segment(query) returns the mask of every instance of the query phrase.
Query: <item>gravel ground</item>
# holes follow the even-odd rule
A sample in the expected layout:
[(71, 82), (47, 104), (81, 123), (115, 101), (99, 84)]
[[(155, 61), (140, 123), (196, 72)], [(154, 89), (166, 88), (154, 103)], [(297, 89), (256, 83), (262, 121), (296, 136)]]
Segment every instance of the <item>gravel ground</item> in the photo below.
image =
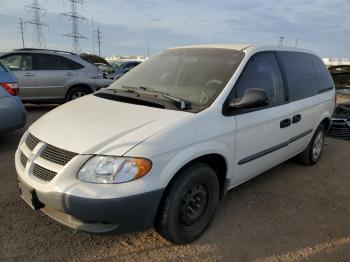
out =
[[(104, 236), (92, 235), (80, 232), (75, 232), (55, 222), (38, 211), (34, 212), (19, 198), (16, 182), (16, 175), (13, 158), (19, 140), (25, 129), (0, 137), (0, 261), (152, 261), (214, 261), (218, 260), (231, 261), (350, 261), (350, 141), (345, 141), (327, 138), (327, 144), (321, 160), (315, 167), (304, 167), (291, 160), (230, 191), (220, 205), (213, 222), (204, 235), (192, 245), (176, 246), (165, 241), (152, 230), (140, 233)], [(29, 116), (28, 123), (33, 122), (53, 107), (28, 107)]]

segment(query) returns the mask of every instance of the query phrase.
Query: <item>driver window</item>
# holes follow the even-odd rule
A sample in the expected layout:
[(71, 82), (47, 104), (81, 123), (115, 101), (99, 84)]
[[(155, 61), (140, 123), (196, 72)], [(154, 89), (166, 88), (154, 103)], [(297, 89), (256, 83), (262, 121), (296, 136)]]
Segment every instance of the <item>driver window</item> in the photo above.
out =
[(235, 98), (238, 100), (242, 99), (244, 94), (247, 89), (258, 88), (265, 90), (269, 96), (271, 106), (276, 104), (283, 99), (282, 78), (277, 61), (273, 53), (263, 53), (254, 56), (248, 63), (242, 73), (239, 79), (234, 88)]

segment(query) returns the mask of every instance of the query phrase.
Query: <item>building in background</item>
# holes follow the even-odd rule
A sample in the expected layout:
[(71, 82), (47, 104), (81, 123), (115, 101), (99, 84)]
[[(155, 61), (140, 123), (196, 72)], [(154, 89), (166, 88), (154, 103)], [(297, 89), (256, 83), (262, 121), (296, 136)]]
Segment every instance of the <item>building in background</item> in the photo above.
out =
[(118, 64), (130, 61), (138, 61), (142, 62), (146, 60), (149, 57), (145, 56), (127, 55), (114, 55), (106, 57), (105, 56), (105, 60), (112, 64)]
[(323, 61), (326, 65), (327, 66), (344, 65), (350, 65), (350, 59), (348, 58), (324, 58), (322, 59)]

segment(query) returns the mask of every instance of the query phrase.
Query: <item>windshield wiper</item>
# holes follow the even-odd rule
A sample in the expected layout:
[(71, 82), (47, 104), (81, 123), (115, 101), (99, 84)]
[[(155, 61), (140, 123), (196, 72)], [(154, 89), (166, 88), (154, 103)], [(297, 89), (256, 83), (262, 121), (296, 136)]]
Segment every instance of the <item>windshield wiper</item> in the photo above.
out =
[(182, 110), (190, 109), (191, 107), (191, 102), (188, 101), (183, 99), (172, 96), (169, 94), (165, 92), (160, 91), (147, 87), (141, 86), (137, 88), (137, 87), (122, 86), (122, 88), (132, 92), (138, 90), (140, 89), (144, 91), (160, 95), (174, 102), (177, 107)]

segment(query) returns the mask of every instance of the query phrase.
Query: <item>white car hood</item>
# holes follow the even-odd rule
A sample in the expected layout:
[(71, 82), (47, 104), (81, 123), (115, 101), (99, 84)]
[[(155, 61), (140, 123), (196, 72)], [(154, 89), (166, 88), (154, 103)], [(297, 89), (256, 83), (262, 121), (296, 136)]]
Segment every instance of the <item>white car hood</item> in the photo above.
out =
[(123, 155), (132, 148), (154, 134), (178, 121), (193, 115), (192, 113), (155, 108), (113, 101), (97, 97), (93, 95), (90, 95), (70, 102), (56, 108), (42, 117), (29, 128), (30, 133), (42, 141), (49, 144), (62, 149), (81, 154), (92, 154)]

